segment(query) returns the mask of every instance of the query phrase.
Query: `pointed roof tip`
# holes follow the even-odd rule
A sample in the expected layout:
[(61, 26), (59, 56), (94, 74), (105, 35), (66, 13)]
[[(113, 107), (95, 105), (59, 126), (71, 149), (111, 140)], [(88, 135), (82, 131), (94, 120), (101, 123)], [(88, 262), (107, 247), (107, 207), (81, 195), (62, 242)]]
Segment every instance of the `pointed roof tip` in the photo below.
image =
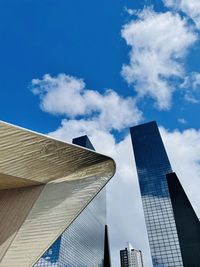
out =
[[(114, 175), (116, 169), (116, 165), (114, 161), (111, 157), (98, 153), (87, 148), (60, 141), (48, 136), (0, 121), (0, 135), (1, 139), (0, 152), (1, 150), (0, 158), (2, 162), (0, 170), (7, 181), (9, 178), (9, 188), (13, 188), (31, 184), (44, 184), (61, 178), (66, 179), (76, 170), (85, 166), (93, 165), (104, 161), (110, 164), (104, 172), (102, 168), (102, 173), (106, 172), (110, 172), (110, 176)], [(71, 157), (71, 153), (73, 150), (73, 157), (76, 164), (72, 164)], [(3, 151), (4, 152), (4, 160), (3, 157)], [(6, 154), (6, 161), (5, 159)]]
[[(45, 189), (41, 191), (33, 206), (28, 209), (28, 215), (26, 219), (22, 224), (8, 249), (0, 261), (0, 265), (13, 267), (18, 266), (25, 267), (34, 265), (41, 256), (53, 243), (60, 235), (74, 220), (114, 175), (116, 168), (114, 160), (107, 156), (103, 155), (82, 147), (66, 143), (44, 135), (6, 123), (0, 121), (0, 152), (0, 160), (2, 163), (0, 167), (0, 176), (4, 178), (0, 188), (8, 189), (12, 188), (21, 187), (26, 183), (41, 182), (45, 183)], [(9, 201), (8, 206), (4, 205), (7, 210), (13, 211), (15, 219), (19, 216), (15, 209), (10, 209)], [(8, 226), (12, 228), (14, 220)], [(31, 189), (27, 186), (25, 190)], [(29, 201), (24, 201), (25, 205)]]
[(135, 128), (142, 127), (146, 125), (150, 125), (150, 124), (158, 126), (157, 123), (157, 121), (155, 120), (151, 120), (153, 121), (150, 121), (140, 124), (130, 127), (130, 131), (131, 131)]
[(95, 149), (92, 143), (87, 135), (82, 135), (84, 136), (78, 136), (80, 137), (73, 138), (72, 143), (82, 147), (88, 148), (88, 149), (96, 151), (95, 150)]

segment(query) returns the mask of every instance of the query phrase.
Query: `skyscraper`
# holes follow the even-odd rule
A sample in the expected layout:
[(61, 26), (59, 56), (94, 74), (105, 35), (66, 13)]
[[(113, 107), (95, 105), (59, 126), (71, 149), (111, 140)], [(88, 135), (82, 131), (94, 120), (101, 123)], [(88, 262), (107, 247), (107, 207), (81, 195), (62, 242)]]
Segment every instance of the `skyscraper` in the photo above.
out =
[(112, 159), (88, 149), (56, 140), (47, 136), (23, 129), (0, 121), (0, 266), (16, 267), (41, 266), (78, 266), (85, 267), (102, 266), (103, 262), (104, 248), (105, 204), (105, 198), (103, 188), (114, 173), (115, 165)]
[(139, 181), (142, 199), (145, 218), (149, 240), (151, 253), (154, 267), (180, 267), (184, 266), (183, 264), (180, 247), (171, 201), (166, 176), (166, 174), (172, 172), (172, 169), (162, 141), (156, 122), (151, 122), (145, 124), (133, 127), (130, 129), (136, 165)]
[(139, 250), (134, 249), (130, 243), (129, 242), (127, 246), (124, 250), (120, 250), (120, 255), (121, 267), (143, 267), (142, 252)]

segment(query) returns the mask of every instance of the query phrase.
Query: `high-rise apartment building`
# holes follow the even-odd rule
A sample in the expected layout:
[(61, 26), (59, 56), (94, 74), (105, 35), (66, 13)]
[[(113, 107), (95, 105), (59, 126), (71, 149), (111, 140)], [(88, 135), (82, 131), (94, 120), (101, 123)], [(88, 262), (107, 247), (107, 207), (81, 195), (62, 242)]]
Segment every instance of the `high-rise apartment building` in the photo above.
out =
[(156, 122), (152, 122), (133, 127), (130, 129), (136, 165), (139, 181), (142, 199), (145, 218), (149, 240), (151, 253), (154, 267), (180, 267), (184, 266), (183, 264), (180, 246), (173, 211), (171, 200), (166, 177), (166, 174), (172, 172), (172, 169), (162, 141)]
[(105, 252), (104, 248), (105, 220), (105, 192), (103, 188), (116, 171), (114, 161), (110, 158), (80, 146), (59, 141), (50, 137), (11, 125), (0, 121), (0, 266), (16, 267), (45, 266), (96, 267), (103, 266), (103, 259)]
[(120, 255), (121, 267), (143, 267), (142, 252), (139, 250), (134, 249), (130, 243), (129, 242), (127, 246), (124, 250), (120, 250)]

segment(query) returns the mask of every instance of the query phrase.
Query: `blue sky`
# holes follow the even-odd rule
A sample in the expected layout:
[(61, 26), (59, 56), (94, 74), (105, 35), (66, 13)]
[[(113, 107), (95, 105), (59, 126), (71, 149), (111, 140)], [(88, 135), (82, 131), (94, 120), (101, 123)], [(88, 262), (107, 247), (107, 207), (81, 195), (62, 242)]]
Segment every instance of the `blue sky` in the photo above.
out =
[[(43, 1), (29, 1), (1, 1), (0, 6), (0, 27), (1, 41), (0, 45), (1, 61), (1, 70), (0, 75), (2, 103), (0, 109), (2, 119), (39, 131), (46, 132), (54, 130), (60, 124), (60, 116), (52, 116), (41, 111), (38, 106), (37, 98), (32, 95), (28, 87), (33, 78), (40, 78), (46, 73), (50, 73), (53, 77), (59, 73), (64, 73), (84, 79), (88, 87), (102, 92), (107, 88), (112, 88), (123, 96), (134, 96), (135, 92), (124, 80), (120, 74), (122, 65), (129, 62), (128, 55), (130, 49), (126, 44), (120, 33), (122, 26), (132, 19), (125, 10), (125, 8), (143, 9), (144, 5), (153, 4), (156, 11), (167, 11), (161, 1), (83, 1)], [(183, 100), (182, 94), (178, 93), (174, 96), (172, 109), (167, 111), (158, 111), (152, 108), (151, 98), (138, 105), (143, 110), (146, 121), (155, 119), (169, 129), (177, 128), (193, 127), (198, 128), (198, 121), (194, 119), (193, 113), (199, 113), (199, 106)], [(185, 67), (188, 72), (199, 71), (198, 59), (200, 54), (199, 40), (189, 50), (184, 62)], [(177, 121), (180, 117), (187, 120), (187, 125), (183, 125)]]
[[(73, 137), (83, 134), (88, 134), (97, 150), (113, 156), (118, 164), (118, 172), (108, 188), (108, 208), (114, 266), (118, 266), (118, 250), (124, 246), (126, 241), (130, 241), (145, 252), (146, 267), (151, 265), (137, 180), (128, 132), (130, 126), (151, 120), (157, 120), (166, 146), (175, 170), (183, 176), (183, 183), (191, 196), (196, 191), (188, 184), (186, 174), (194, 177), (193, 187), (197, 186), (200, 173), (199, 159), (200, 155), (199, 149), (200, 77), (200, 67), (199, 63), (200, 53), (200, 4), (198, 0), (131, 0), (103, 0), (99, 1), (89, 0), (84, 1), (78, 0), (1, 0), (0, 5), (0, 60), (0, 92), (1, 96), (0, 115), (2, 120), (43, 133), (48, 133), (54, 137), (68, 141)], [(125, 205), (131, 209), (125, 223), (120, 217), (125, 216), (118, 210)], [(128, 197), (119, 200), (119, 188), (122, 188)], [(196, 210), (200, 210), (198, 206), (199, 200), (194, 198), (193, 202)], [(142, 239), (133, 228), (142, 233)], [(122, 235), (115, 236), (120, 231)], [(131, 205), (135, 201), (135, 208)], [(184, 162), (184, 168), (180, 163)]]
[[(126, 85), (121, 78), (119, 74), (123, 60), (127, 55), (128, 50), (124, 42), (120, 37), (120, 29), (125, 20), (124, 1), (117, 3), (113, 1), (65, 1), (61, 0), (58, 5), (58, 1), (1, 1), (0, 5), (1, 19), (1, 31), (2, 40), (0, 45), (1, 59), (1, 96), (5, 105), (1, 106), (1, 112), (3, 119), (45, 132), (54, 129), (59, 123), (60, 118), (55, 118), (46, 114), (42, 113), (38, 107), (38, 101), (27, 88), (32, 79), (42, 77), (46, 72), (55, 75), (62, 72), (82, 78), (87, 82), (89, 88), (94, 88), (101, 91), (108, 87), (124, 88)], [(11, 109), (16, 114), (12, 114)]]

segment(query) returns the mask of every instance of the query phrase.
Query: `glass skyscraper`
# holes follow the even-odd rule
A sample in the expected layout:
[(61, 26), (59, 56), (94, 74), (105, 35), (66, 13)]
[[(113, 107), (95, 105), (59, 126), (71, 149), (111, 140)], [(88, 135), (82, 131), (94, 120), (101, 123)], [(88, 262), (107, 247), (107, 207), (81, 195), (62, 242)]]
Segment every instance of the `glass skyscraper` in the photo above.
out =
[(166, 174), (172, 172), (172, 169), (162, 141), (156, 122), (151, 122), (145, 124), (133, 127), (130, 129), (136, 165), (139, 181), (142, 199), (145, 218), (149, 240), (151, 253), (154, 267), (182, 267), (183, 263), (181, 253), (175, 221), (168, 186), (166, 176)]
[[(104, 187), (98, 194), (81, 213), (74, 221), (62, 234), (46, 252), (42, 256), (39, 260), (33, 267), (65, 267), (63, 266), (72, 267), (103, 267), (104, 251), (104, 239), (106, 219), (106, 191)], [(94, 149), (87, 136), (83, 136), (78, 138), (73, 139), (73, 143), (90, 149)]]

